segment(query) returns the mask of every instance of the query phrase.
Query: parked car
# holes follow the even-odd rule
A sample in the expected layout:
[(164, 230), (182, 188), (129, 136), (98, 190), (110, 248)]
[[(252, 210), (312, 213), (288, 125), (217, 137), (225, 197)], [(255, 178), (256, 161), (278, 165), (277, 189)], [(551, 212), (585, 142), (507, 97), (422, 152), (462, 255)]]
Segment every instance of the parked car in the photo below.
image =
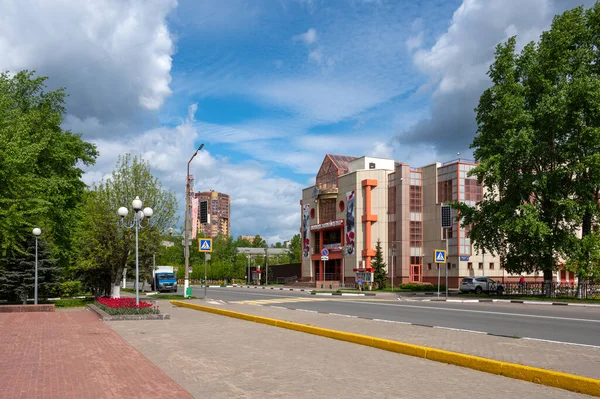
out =
[(466, 293), (473, 292), (477, 294), (480, 294), (484, 292), (489, 293), (497, 293), (498, 295), (502, 295), (504, 291), (504, 285), (488, 277), (469, 277), (463, 279), (460, 286), (460, 291)]

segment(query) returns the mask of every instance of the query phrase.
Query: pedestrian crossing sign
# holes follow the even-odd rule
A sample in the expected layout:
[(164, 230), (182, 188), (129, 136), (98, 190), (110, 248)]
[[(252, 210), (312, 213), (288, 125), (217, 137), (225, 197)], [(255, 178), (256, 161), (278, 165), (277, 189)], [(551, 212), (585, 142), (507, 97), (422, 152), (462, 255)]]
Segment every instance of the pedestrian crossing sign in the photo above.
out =
[(212, 239), (210, 238), (202, 238), (198, 240), (199, 244), (199, 252), (212, 252)]
[(446, 262), (446, 251), (444, 250), (436, 250), (438, 249), (434, 250), (434, 257), (435, 263), (440, 264), (445, 264)]

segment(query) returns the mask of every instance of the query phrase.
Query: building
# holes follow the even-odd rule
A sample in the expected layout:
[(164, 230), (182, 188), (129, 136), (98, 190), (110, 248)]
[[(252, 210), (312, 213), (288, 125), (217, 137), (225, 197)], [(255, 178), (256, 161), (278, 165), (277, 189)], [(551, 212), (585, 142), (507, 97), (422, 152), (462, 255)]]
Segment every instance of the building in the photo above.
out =
[(207, 225), (201, 225), (198, 218), (196, 221), (198, 228), (198, 233), (213, 238), (219, 235), (230, 236), (230, 196), (228, 195), (211, 190), (207, 192), (198, 192), (193, 195), (200, 201), (208, 200), (208, 213), (210, 216), (210, 223)]
[[(500, 257), (475, 252), (467, 234), (467, 226), (459, 226), (456, 222), (448, 231), (441, 228), (441, 205), (450, 200), (459, 200), (473, 205), (482, 198), (484, 188), (475, 179), (467, 177), (467, 173), (477, 165), (472, 161), (460, 159), (442, 164), (437, 163), (417, 168), (394, 160), (363, 156), (357, 157), (327, 154), (316, 177), (316, 184), (303, 190), (301, 203), (302, 281), (323, 282), (334, 286), (343, 281), (347, 284), (354, 284), (356, 272), (367, 271), (375, 254), (376, 243), (380, 239), (388, 275), (394, 278), (394, 283), (438, 283), (438, 268), (433, 258), (434, 250), (448, 247), (448, 280), (450, 288), (458, 288), (461, 278), (469, 276), (487, 276), (501, 280), (517, 280), (520, 276), (509, 276), (500, 266)], [(563, 271), (556, 278), (568, 281), (574, 277)], [(445, 265), (440, 270), (441, 283), (445, 284)], [(327, 260), (322, 260), (322, 249), (328, 250)], [(537, 275), (528, 275), (531, 280)]]
[(253, 244), (256, 236), (244, 235), (242, 235), (238, 237), (238, 240), (246, 240), (250, 242), (250, 244)]

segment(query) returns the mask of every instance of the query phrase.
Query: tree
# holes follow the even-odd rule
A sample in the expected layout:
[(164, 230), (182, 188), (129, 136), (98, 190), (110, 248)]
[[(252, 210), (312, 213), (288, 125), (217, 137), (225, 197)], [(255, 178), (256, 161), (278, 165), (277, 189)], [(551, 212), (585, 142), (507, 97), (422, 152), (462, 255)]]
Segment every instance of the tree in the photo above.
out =
[(45, 77), (35, 77), (33, 72), (23, 71), (13, 76), (7, 73), (0, 73), (0, 256), (8, 259), (27, 254), (27, 245), (33, 227), (41, 227), (52, 254), (63, 267), (70, 261), (71, 237), (76, 221), (75, 213), (86, 187), (81, 178), (83, 172), (80, 166), (93, 164), (97, 155), (96, 146), (82, 140), (81, 136), (62, 129), (66, 94), (64, 88), (45, 93)]
[(160, 182), (151, 174), (149, 166), (143, 159), (127, 154), (119, 158), (111, 177), (94, 186), (82, 207), (76, 239), (78, 251), (75, 272), (96, 295), (107, 295), (113, 291), (122, 278), (123, 269), (127, 266), (130, 271), (135, 267), (135, 230), (120, 227), (117, 209), (122, 206), (130, 208), (131, 202), (137, 194), (143, 202), (145, 207), (150, 207), (155, 211), (148, 227), (139, 230), (139, 251), (140, 269), (151, 267), (153, 255), (159, 252), (160, 245), (164, 232), (175, 223), (177, 203), (174, 193), (164, 190)]
[(488, 72), (493, 85), (482, 94), (477, 110), (478, 135), (473, 140), (474, 155), (479, 164), (472, 172), (487, 189), (477, 208), (455, 203), (464, 224), (471, 225), (470, 237), (478, 249), (502, 255), (503, 267), (509, 272), (518, 273), (542, 270), (546, 281), (551, 280), (556, 264), (565, 259), (582, 266), (594, 264), (591, 252), (583, 249), (593, 247), (585, 236), (592, 234), (594, 224), (598, 224), (600, 179), (600, 66), (597, 61), (600, 56), (600, 4), (596, 3), (590, 10), (579, 7), (555, 17), (551, 29), (543, 33), (539, 42), (526, 45), (519, 56), (515, 53), (516, 41), (514, 37), (497, 47), (495, 60)]
[(262, 248), (266, 245), (266, 241), (259, 235), (256, 235), (252, 243), (252, 247), (257, 248)]
[[(0, 297), (6, 298), (10, 302), (21, 300), (26, 304), (28, 298), (34, 296), (35, 276), (35, 238), (30, 238), (27, 242), (26, 253), (14, 252), (12, 257), (0, 259), (0, 263), (4, 265), (0, 278)], [(47, 298), (54, 287), (58, 284), (57, 279), (60, 269), (57, 265), (57, 259), (51, 259), (51, 253), (45, 240), (38, 239), (38, 298)]]
[(374, 257), (371, 262), (371, 266), (374, 270), (374, 282), (379, 289), (385, 289), (387, 285), (387, 279), (386, 264), (383, 259), (383, 257), (381, 245), (381, 241), (378, 239), (376, 246), (376, 252)]
[(289, 263), (297, 263), (301, 261), (301, 243), (300, 234), (297, 234), (292, 237), (290, 244), (289, 253)]

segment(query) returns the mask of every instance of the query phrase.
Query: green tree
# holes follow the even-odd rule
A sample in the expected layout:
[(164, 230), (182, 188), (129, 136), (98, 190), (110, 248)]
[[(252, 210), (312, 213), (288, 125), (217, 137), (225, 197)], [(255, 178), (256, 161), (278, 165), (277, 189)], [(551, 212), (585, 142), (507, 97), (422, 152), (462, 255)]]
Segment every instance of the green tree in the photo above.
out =
[(378, 239), (376, 246), (376, 252), (374, 257), (371, 263), (371, 267), (375, 269), (374, 272), (374, 283), (377, 285), (378, 289), (385, 289), (387, 285), (387, 279), (386, 264), (383, 259), (383, 257), (381, 245), (381, 241)]
[[(177, 203), (174, 193), (164, 190), (160, 182), (151, 173), (149, 165), (142, 159), (128, 154), (119, 158), (115, 169), (110, 177), (95, 185), (83, 205), (76, 238), (78, 253), (75, 271), (97, 295), (108, 295), (121, 282), (123, 269), (127, 266), (130, 277), (135, 269), (135, 230), (123, 228), (120, 224), (116, 210), (122, 206), (130, 208), (131, 201), (138, 195), (146, 207), (151, 207), (154, 213), (148, 226), (139, 230), (139, 250), (140, 270), (147, 275), (151, 268), (153, 255), (158, 253), (164, 232), (175, 223)], [(132, 210), (124, 222), (129, 223), (134, 215)]]
[(262, 248), (266, 245), (266, 241), (259, 235), (256, 235), (252, 243), (252, 247), (257, 248)]
[(301, 261), (301, 243), (300, 234), (297, 234), (292, 237), (290, 244), (289, 253), (289, 263), (297, 263)]
[[(8, 258), (0, 259), (0, 261), (3, 265), (2, 273), (0, 273), (0, 296), (11, 302), (18, 300), (22, 300), (25, 305), (28, 299), (34, 296), (35, 272), (35, 239), (31, 238), (27, 241), (26, 252), (22, 253), (13, 252), (13, 256)], [(47, 298), (52, 291), (58, 284), (57, 280), (60, 270), (55, 259), (51, 259), (51, 253), (45, 240), (38, 238), (38, 298)]]
[[(516, 41), (514, 37), (497, 47), (495, 60), (488, 72), (493, 84), (481, 97), (477, 112), (478, 134), (473, 141), (475, 158), (480, 164), (472, 172), (487, 189), (477, 208), (456, 203), (464, 223), (472, 225), (470, 235), (476, 247), (502, 256), (503, 266), (510, 272), (518, 273), (542, 270), (546, 281), (551, 279), (556, 264), (566, 259), (583, 273), (585, 266), (595, 264), (592, 253), (584, 249), (593, 246), (589, 237), (599, 216), (598, 195), (600, 188), (600, 66), (596, 61), (600, 55), (600, 4), (596, 3), (590, 10), (579, 7), (555, 17), (551, 29), (542, 34), (539, 42), (527, 44), (520, 54), (515, 54)], [(582, 238), (578, 237), (577, 230), (582, 230)]]
[(45, 77), (35, 77), (33, 72), (24, 71), (12, 76), (7, 73), (0, 73), (0, 256), (7, 258), (17, 258), (19, 254), (27, 254), (27, 243), (33, 227), (40, 227), (54, 257), (58, 259), (62, 267), (70, 261), (71, 237), (76, 221), (76, 209), (86, 188), (81, 179), (83, 172), (80, 166), (93, 164), (97, 155), (95, 146), (82, 140), (80, 135), (65, 131), (61, 127), (65, 111), (65, 89), (45, 92)]

